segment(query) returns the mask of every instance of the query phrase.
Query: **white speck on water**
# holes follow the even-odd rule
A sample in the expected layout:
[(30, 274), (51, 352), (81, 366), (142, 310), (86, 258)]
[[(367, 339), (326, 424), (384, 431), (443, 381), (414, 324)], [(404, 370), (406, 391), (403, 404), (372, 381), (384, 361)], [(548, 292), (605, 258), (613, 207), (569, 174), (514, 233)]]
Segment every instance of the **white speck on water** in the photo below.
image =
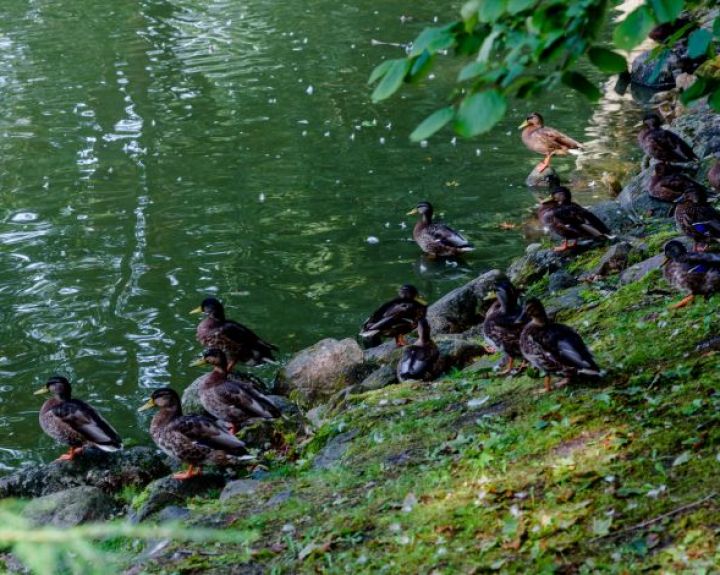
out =
[(314, 92), (314, 87), (311, 85), (309, 85), (306, 89), (305, 91), (307, 95), (312, 95)]
[(30, 212), (19, 212), (12, 217), (10, 221), (17, 222), (29, 222), (34, 221), (38, 218), (37, 214)]
[(176, 182), (180, 182), (182, 181), (182, 177), (180, 176), (179, 175), (176, 179)]
[(64, 288), (62, 288), (57, 292), (61, 295), (69, 295), (77, 293), (80, 291), (78, 288), (68, 287)]
[(302, 44), (306, 44), (308, 43), (308, 39), (309, 38), (305, 37), (302, 42), (304, 43)]
[(327, 131), (323, 133), (324, 137), (329, 137), (330, 135), (330, 131)]
[(506, 137), (507, 135), (508, 137), (512, 135), (512, 131), (507, 131), (506, 133)]
[(168, 274), (167, 277), (171, 286), (175, 286), (179, 285), (179, 282), (176, 277), (172, 274)]
[(476, 157), (482, 156), (481, 155), (481, 149), (479, 148), (478, 147), (475, 151), (475, 153)]
[(453, 146), (456, 146), (457, 142), (457, 138), (455, 137), (453, 137), (450, 142)]
[(305, 119), (302, 119), (297, 121), (298, 124), (308, 125), (309, 123), (309, 121)]
[(380, 137), (379, 139), (379, 143), (382, 145), (386, 144), (385, 143), (385, 139), (384, 137)]
[(458, 267), (458, 263), (456, 261), (446, 260), (445, 262), (445, 266), (454, 268)]
[(404, 230), (407, 226), (405, 222), (400, 222), (399, 227)]
[(422, 140), (420, 143), (420, 147), (423, 148), (427, 148), (428, 146), (428, 141), (426, 140)]
[(434, 80), (436, 76), (434, 76), (436, 75), (432, 73), (428, 75), (428, 80)]
[(385, 125), (386, 130), (391, 130), (392, 126), (392, 124), (393, 123), (389, 122)]
[(258, 199), (260, 202), (264, 202), (266, 198), (265, 194), (262, 192), (261, 192), (258, 197)]
[(366, 240), (367, 243), (373, 245), (380, 243), (380, 239), (374, 236), (368, 236)]
[(355, 137), (355, 133), (353, 133), (355, 132), (351, 133), (349, 139), (352, 141), (354, 141)]
[(307, 136), (307, 133), (309, 133), (305, 130), (304, 129), (301, 133), (301, 134), (303, 137)]

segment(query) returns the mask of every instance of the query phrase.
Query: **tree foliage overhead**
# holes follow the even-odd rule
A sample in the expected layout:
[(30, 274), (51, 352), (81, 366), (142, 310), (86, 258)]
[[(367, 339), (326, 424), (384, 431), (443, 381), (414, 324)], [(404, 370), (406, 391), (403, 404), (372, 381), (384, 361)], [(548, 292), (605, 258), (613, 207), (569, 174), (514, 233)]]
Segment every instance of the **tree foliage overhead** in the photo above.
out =
[[(410, 136), (413, 141), (424, 140), (451, 122), (457, 134), (469, 137), (487, 132), (505, 116), (509, 98), (527, 99), (563, 84), (579, 92), (592, 101), (599, 100), (601, 93), (596, 83), (577, 70), (577, 63), (585, 57), (601, 72), (607, 74), (628, 74), (627, 58), (617, 50), (629, 50), (641, 43), (656, 25), (675, 22), (684, 10), (713, 7), (717, 0), (646, 0), (631, 12), (614, 29), (610, 46), (601, 40), (610, 13), (621, 2), (613, 0), (469, 0), (462, 6), (459, 19), (443, 26), (426, 28), (415, 38), (405, 57), (383, 61), (373, 71), (368, 82), (376, 85), (372, 94), (373, 101), (378, 102), (391, 96), (406, 83), (414, 83), (425, 77), (437, 62), (437, 56), (448, 51), (468, 61), (458, 73), (457, 85), (445, 106), (437, 110), (420, 123)], [(698, 70), (699, 80), (682, 95), (685, 102), (708, 95), (711, 105), (720, 112), (720, 62), (716, 48), (720, 43), (720, 15), (711, 31), (701, 28), (694, 30), (688, 37), (688, 53), (690, 57), (708, 59)], [(665, 59), (672, 47), (688, 30), (683, 27), (655, 49), (653, 55), (659, 64)]]

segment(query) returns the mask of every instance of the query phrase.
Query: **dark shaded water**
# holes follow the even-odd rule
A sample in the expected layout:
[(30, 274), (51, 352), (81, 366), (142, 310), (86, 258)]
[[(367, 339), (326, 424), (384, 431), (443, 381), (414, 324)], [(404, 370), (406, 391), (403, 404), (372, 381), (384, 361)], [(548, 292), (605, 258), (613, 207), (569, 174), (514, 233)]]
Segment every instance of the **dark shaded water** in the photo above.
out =
[[(187, 313), (208, 293), (224, 298), (233, 317), (250, 325), (288, 354), (322, 337), (350, 335), (375, 305), (392, 295), (399, 284), (413, 281), (430, 300), (490, 267), (504, 265), (527, 244), (520, 231), (500, 231), (502, 220), (520, 220), (534, 203), (522, 181), (537, 159), (521, 146), (516, 127), (528, 110), (516, 109), (490, 136), (459, 142), (446, 130), (424, 147), (410, 144), (406, 136), (440, 101), (452, 76), (429, 79), (423, 89), (408, 89), (385, 105), (371, 105), (366, 80), (371, 69), (384, 57), (397, 57), (401, 49), (373, 41), (406, 42), (435, 18), (446, 19), (433, 2), (336, 3), (322, 0), (286, 3), (182, 0), (95, 3), (63, 0), (11, 1), (0, 5), (0, 316), (2, 323), (0, 358), (0, 469), (9, 469), (28, 459), (49, 459), (61, 450), (41, 434), (36, 421), (40, 400), (30, 394), (54, 371), (70, 375), (78, 395), (98, 406), (125, 437), (147, 443), (146, 421), (134, 412), (149, 388), (169, 384), (181, 390), (200, 373), (187, 365), (199, 350), (193, 338), (196, 318)], [(556, 126), (584, 140), (596, 140), (595, 156), (624, 158), (627, 138), (607, 129), (620, 123), (625, 99), (593, 113), (588, 103), (573, 94), (559, 91), (534, 104)], [(475, 242), (478, 250), (462, 264), (428, 264), (409, 240), (413, 221), (404, 214), (421, 199), (431, 199), (447, 219)], [(597, 179), (600, 168), (589, 168), (585, 180)], [(568, 171), (572, 161), (559, 162)]]

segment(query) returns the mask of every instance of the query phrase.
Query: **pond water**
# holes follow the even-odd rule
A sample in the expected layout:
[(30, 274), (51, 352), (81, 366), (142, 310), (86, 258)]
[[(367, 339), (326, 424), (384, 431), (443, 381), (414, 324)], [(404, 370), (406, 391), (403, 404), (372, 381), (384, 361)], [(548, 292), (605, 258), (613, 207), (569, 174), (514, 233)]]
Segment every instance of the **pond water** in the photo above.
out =
[[(402, 54), (401, 46), (424, 27), (453, 16), (429, 0), (339, 3), (326, 0), (289, 2), (194, 0), (83, 3), (67, 0), (9, 1), (0, 5), (0, 247), (0, 317), (3, 321), (0, 354), (0, 470), (9, 470), (28, 460), (48, 460), (62, 451), (40, 432), (36, 419), (41, 400), (30, 393), (55, 371), (69, 375), (77, 395), (96, 405), (130, 442), (148, 443), (147, 420), (134, 411), (151, 388), (168, 384), (181, 390), (201, 373), (187, 365), (200, 350), (193, 337), (197, 318), (187, 313), (208, 293), (224, 299), (230, 314), (278, 345), (285, 356), (321, 338), (351, 336), (372, 309), (393, 295), (399, 284), (413, 282), (430, 301), (491, 267), (504, 265), (527, 245), (524, 229), (500, 230), (502, 220), (522, 221), (535, 203), (522, 182), (538, 159), (521, 145), (517, 126), (529, 110), (521, 103), (491, 135), (464, 142), (445, 130), (423, 147), (407, 140), (411, 129), (442, 102), (454, 72), (450, 70), (380, 105), (371, 104), (366, 80), (379, 61)], [(532, 104), (555, 126), (594, 145), (579, 179), (588, 191), (582, 198), (605, 197), (598, 180), (605, 162), (621, 163), (635, 158), (623, 113), (630, 99), (615, 97), (596, 110), (576, 95), (560, 89)], [(477, 250), (462, 262), (428, 263), (409, 239), (414, 219), (404, 215), (420, 200), (427, 200), (476, 244)], [(566, 172), (574, 168), (573, 160), (557, 161)]]

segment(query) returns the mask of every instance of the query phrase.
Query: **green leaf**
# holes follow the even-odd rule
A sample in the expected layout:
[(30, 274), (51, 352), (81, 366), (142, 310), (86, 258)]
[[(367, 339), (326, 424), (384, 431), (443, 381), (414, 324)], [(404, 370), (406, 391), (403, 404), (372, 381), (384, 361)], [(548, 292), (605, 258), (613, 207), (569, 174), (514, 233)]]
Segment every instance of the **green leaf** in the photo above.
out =
[(455, 38), (450, 29), (456, 24), (452, 24), (441, 28), (427, 28), (422, 31), (414, 41), (412, 49), (409, 55), (411, 57), (419, 56), (425, 50), (432, 53), (452, 47), (455, 42)]
[(471, 62), (462, 68), (459, 73), (458, 77), (458, 81), (462, 82), (467, 80), (478, 76), (486, 71), (487, 67), (484, 63), (476, 62)]
[(481, 2), (481, 0), (470, 0), (462, 6), (461, 11), (462, 20), (469, 20), (477, 15)]
[(484, 40), (478, 53), (477, 60), (479, 62), (484, 63), (488, 61), (495, 39), (501, 34), (501, 30), (493, 30)]
[(509, 0), (507, 6), (507, 11), (511, 14), (515, 14), (528, 9), (535, 5), (536, 0)]
[(414, 142), (425, 140), (437, 132), (453, 119), (455, 112), (454, 108), (450, 106), (436, 111), (420, 123), (410, 135), (410, 140)]
[(621, 73), (627, 71), (627, 61), (623, 56), (611, 50), (602, 47), (594, 46), (588, 52), (589, 59), (597, 68), (606, 73), (613, 74)]
[(673, 21), (679, 16), (683, 8), (684, 0), (650, 0), (650, 4), (655, 14), (656, 18), (659, 23), (663, 23)]
[(506, 0), (484, 0), (480, 3), (478, 11), (479, 19), (482, 22), (492, 23), (498, 20), (501, 15), (505, 12), (506, 5)]
[(372, 102), (376, 103), (387, 98), (396, 92), (401, 86), (405, 77), (409, 70), (412, 62), (406, 58), (397, 59), (391, 60), (386, 72), (382, 79), (376, 87), (372, 94)]
[(577, 72), (569, 71), (562, 74), (562, 82), (566, 85), (581, 93), (593, 102), (599, 100), (602, 94), (596, 85), (589, 80), (583, 75)]
[(394, 60), (387, 60), (382, 62), (374, 68), (368, 80), (368, 84), (372, 84), (387, 73), (390, 68), (393, 64)]
[(708, 99), (708, 103), (713, 110), (720, 113), (720, 89), (717, 89)]
[(643, 5), (629, 14), (615, 29), (613, 35), (613, 40), (615, 44), (619, 49), (630, 50), (646, 38), (648, 34), (655, 24), (653, 16), (647, 7)]
[(680, 101), (685, 105), (692, 101), (696, 100), (702, 97), (711, 90), (711, 84), (704, 78), (698, 77), (689, 88), (683, 91), (680, 97)]
[(427, 75), (433, 63), (434, 56), (427, 51), (424, 51), (420, 56), (415, 59), (409, 72), (409, 77), (414, 83)]
[(496, 90), (488, 90), (471, 95), (463, 100), (457, 112), (454, 127), (459, 134), (465, 137), (471, 137), (488, 131), (503, 118), (507, 107), (506, 98)]
[(712, 40), (712, 33), (706, 29), (700, 28), (690, 34), (688, 41), (688, 56), (691, 58), (697, 58), (707, 53), (708, 49)]

